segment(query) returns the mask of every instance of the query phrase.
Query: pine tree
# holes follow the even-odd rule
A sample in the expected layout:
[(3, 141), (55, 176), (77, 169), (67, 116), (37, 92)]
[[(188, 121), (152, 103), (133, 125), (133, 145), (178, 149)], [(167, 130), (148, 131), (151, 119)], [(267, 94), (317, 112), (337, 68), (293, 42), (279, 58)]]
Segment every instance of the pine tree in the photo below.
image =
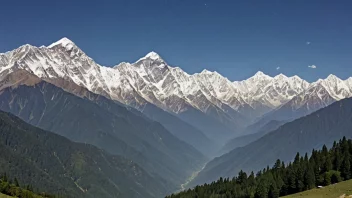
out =
[(257, 186), (255, 194), (255, 198), (267, 198), (268, 196), (268, 183), (266, 179), (262, 177), (259, 181)]
[(203, 197), (226, 198), (228, 197), (251, 198), (255, 197), (260, 198), (284, 196), (290, 194), (296, 193), (303, 190), (308, 190), (314, 188), (318, 185), (327, 185), (337, 183), (345, 179), (352, 177), (352, 140), (346, 140), (345, 138), (335, 143), (329, 151), (325, 145), (320, 151), (313, 150), (309, 158), (307, 152), (302, 158), (298, 152), (293, 162), (285, 166), (285, 163), (278, 159), (272, 168), (267, 167), (260, 171), (255, 176), (253, 172), (248, 176), (245, 172), (241, 171), (237, 176), (230, 180), (221, 178), (217, 181), (197, 187), (193, 190), (186, 191), (179, 196), (170, 196), (174, 198)]
[(268, 194), (268, 198), (279, 198), (280, 192), (275, 183), (274, 181), (270, 186), (269, 189)]
[(237, 180), (236, 178), (236, 183), (241, 184), (246, 184), (247, 182), (247, 174), (241, 170), (238, 175)]
[(301, 154), (297, 153), (294, 159), (293, 165), (295, 165), (299, 164), (300, 159), (300, 155)]
[(297, 190), (296, 181), (296, 175), (291, 164), (289, 164), (288, 169), (287, 175), (288, 179), (287, 183), (288, 185), (288, 193), (295, 193), (297, 192), (296, 188)]
[(18, 181), (16, 177), (14, 180), (14, 183), (17, 188), (18, 187), (20, 186)]
[(324, 173), (329, 171), (332, 170), (332, 161), (329, 153), (326, 146), (324, 144), (322, 151), (323, 159), (323, 163), (321, 171), (323, 171), (320, 173)]
[(277, 160), (273, 168), (273, 169), (278, 170), (280, 169), (282, 164), (281, 165), (281, 161), (282, 160), (278, 159)]
[(351, 177), (351, 165), (350, 160), (351, 158), (349, 152), (346, 151), (342, 162), (341, 172), (341, 176), (342, 176), (344, 180), (349, 180)]
[(314, 171), (313, 166), (309, 165), (306, 170), (305, 172), (304, 179), (304, 186), (305, 186), (304, 190), (308, 190), (314, 188), (315, 186), (316, 181), (315, 180), (315, 175)]
[(6, 173), (5, 172), (2, 178), (3, 183), (4, 182), (8, 182), (8, 178)]

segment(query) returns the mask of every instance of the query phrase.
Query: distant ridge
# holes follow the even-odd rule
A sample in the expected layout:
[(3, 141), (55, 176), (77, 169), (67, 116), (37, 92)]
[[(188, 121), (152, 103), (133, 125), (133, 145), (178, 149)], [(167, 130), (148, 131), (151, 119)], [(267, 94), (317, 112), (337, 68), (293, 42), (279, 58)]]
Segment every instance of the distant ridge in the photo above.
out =
[(226, 178), (235, 176), (240, 170), (247, 171), (256, 171), (268, 165), (272, 165), (277, 159), (290, 162), (297, 152), (303, 153), (310, 152), (321, 147), (325, 144), (329, 147), (332, 146), (334, 140), (342, 139), (344, 136), (348, 139), (352, 139), (352, 98), (348, 98), (334, 103), (309, 115), (300, 118), (291, 122), (285, 124), (274, 130), (257, 140), (243, 147), (234, 149), (228, 153), (214, 159), (206, 165), (206, 167), (200, 172), (191, 185), (192, 186), (198, 184), (208, 183), (221, 177)]
[(82, 88), (132, 107), (142, 111), (146, 105), (151, 104), (172, 114), (187, 122), (203, 132), (209, 139), (214, 140), (219, 144), (224, 144), (226, 140), (240, 134), (246, 126), (261, 119), (264, 124), (282, 117), (287, 120), (306, 115), (339, 100), (352, 96), (352, 78), (343, 81), (332, 74), (325, 79), (321, 79), (316, 82), (310, 83), (297, 76), (288, 77), (282, 74), (272, 77), (267, 75), (260, 71), (247, 80), (232, 82), (218, 73), (205, 70), (203, 72), (190, 75), (178, 67), (172, 67), (165, 62), (160, 55), (155, 52), (151, 52), (134, 63), (122, 63), (112, 68), (102, 66), (96, 63), (68, 38), (64, 38), (46, 47), (35, 47), (27, 44), (14, 50), (0, 55), (0, 89), (19, 84), (35, 84), (26, 73), (36, 76), (43, 80), (53, 84), (75, 94), (80, 94), (75, 90)]

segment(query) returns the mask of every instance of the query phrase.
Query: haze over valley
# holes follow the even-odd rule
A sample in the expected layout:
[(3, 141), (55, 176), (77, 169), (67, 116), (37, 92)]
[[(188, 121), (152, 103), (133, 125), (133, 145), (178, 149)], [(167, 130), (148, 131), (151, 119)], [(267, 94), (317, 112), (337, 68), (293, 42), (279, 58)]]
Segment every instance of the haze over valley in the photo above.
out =
[[(301, 127), (315, 127), (311, 129), (297, 129), (295, 118), (306, 120), (310, 117), (303, 117), (317, 110), (324, 108), (337, 101), (351, 97), (352, 93), (352, 78), (342, 80), (332, 74), (311, 84), (297, 76), (289, 77), (282, 74), (272, 77), (259, 71), (252, 77), (246, 80), (232, 82), (218, 73), (205, 70), (200, 73), (188, 74), (179, 67), (172, 67), (156, 53), (151, 52), (134, 63), (122, 63), (112, 68), (99, 65), (70, 40), (64, 38), (46, 47), (37, 47), (27, 44), (9, 52), (0, 54), (1, 72), (1, 110), (12, 113), (30, 124), (66, 137), (73, 141), (91, 144), (112, 154), (122, 156), (135, 162), (153, 177), (163, 179), (169, 183), (169, 192), (179, 189), (191, 176), (193, 180), (187, 182), (187, 187), (215, 180), (219, 177), (233, 177), (240, 169), (248, 171), (257, 171), (264, 166), (271, 164), (278, 158), (290, 161), (296, 152), (308, 152), (332, 141), (351, 134), (341, 132), (349, 129), (349, 125), (341, 128), (334, 138), (328, 136), (317, 142), (306, 138), (305, 146), (298, 146), (302, 141), (293, 142), (292, 135), (283, 135), (290, 131), (297, 133), (319, 133), (322, 139), (322, 132), (310, 121)], [(209, 168), (219, 161), (241, 151), (249, 158), (248, 162), (254, 166), (239, 161), (242, 165), (228, 173), (216, 173), (208, 177)], [(282, 147), (272, 147), (268, 139), (273, 137), (275, 141), (280, 137), (280, 142), (290, 141), (293, 147), (292, 153), (282, 152)], [(232, 157), (229, 168), (235, 168), (236, 159), (243, 159), (243, 156)], [(258, 154), (250, 156), (251, 151), (260, 151), (263, 160), (259, 161)], [(213, 157), (223, 155), (221, 158), (216, 158), (205, 166)], [(262, 154), (267, 151), (271, 157)], [(220, 162), (224, 172), (224, 162)], [(342, 120), (350, 116), (341, 116)], [(320, 116), (318, 121), (322, 120), (328, 123)], [(240, 140), (248, 136), (248, 140)], [(262, 147), (263, 143), (269, 147)], [(340, 114), (335, 112), (334, 117)]]
[(332, 184), (340, 183), (344, 188), (352, 177), (352, 111), (351, 28), (351, 3), (315, 2), (256, 2), (174, 1), (150, 2), (142, 1), (90, 2), (67, 2), (51, 3), (41, 0), (37, 0), (30, 4), (17, 5), (12, 2), (4, 3), (0, 18), (7, 19), (0, 23), (0, 162), (0, 193), (15, 197), (65, 197), (180, 198), (207, 197), (250, 198), (275, 198), (302, 192), (311, 193), (318, 192), (314, 188), (336, 189)]

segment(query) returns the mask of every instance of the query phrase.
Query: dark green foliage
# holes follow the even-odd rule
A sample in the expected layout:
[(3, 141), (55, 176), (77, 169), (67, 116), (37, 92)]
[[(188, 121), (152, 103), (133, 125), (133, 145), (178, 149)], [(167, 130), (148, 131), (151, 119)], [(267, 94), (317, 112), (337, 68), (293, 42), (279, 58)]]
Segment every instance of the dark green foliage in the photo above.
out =
[(14, 180), (14, 183), (17, 188), (18, 186), (19, 188), (19, 183), (16, 177)]
[[(19, 185), (17, 178), (15, 178), (13, 183), (7, 180), (7, 176), (6, 173), (4, 173), (0, 180), (0, 193), (11, 196), (21, 198), (51, 198), (60, 197), (59, 195), (55, 196), (56, 195), (51, 195), (43, 192), (41, 193), (36, 192), (38, 193), (33, 192), (33, 189), (28, 188), (24, 188)], [(29, 186), (28, 184), (27, 187)]]
[[(167, 186), (161, 179), (157, 180), (142, 169), (132, 161), (118, 156), (111, 155), (102, 150), (91, 145), (79, 143), (74, 143), (63, 137), (40, 129), (32, 126), (12, 115), (0, 111), (0, 173), (7, 173), (0, 177), (4, 184), (2, 188), (6, 189), (11, 188), (10, 193), (17, 195), (19, 191), (19, 186), (29, 191), (42, 192), (43, 191), (63, 197), (103, 197), (107, 198), (111, 197), (139, 197), (143, 198), (152, 197), (161, 197), (167, 193)], [(12, 183), (13, 187), (9, 184)]]
[[(344, 138), (337, 143), (335, 142), (333, 146), (330, 150), (324, 145), (321, 151), (313, 150), (310, 159), (306, 153), (302, 158), (298, 152), (294, 160), (286, 166), (281, 160), (277, 160), (272, 168), (267, 167), (257, 173), (255, 178), (253, 171), (248, 177), (245, 172), (240, 171), (237, 177), (230, 179), (221, 178), (217, 181), (210, 184), (205, 184), (183, 192), (169, 196), (168, 198), (182, 198), (205, 197), (238, 198), (277, 198), (283, 196), (300, 192), (314, 188), (317, 186), (324, 186), (337, 183), (350, 178), (352, 169), (351, 165), (352, 145), (352, 141)], [(343, 156), (342, 160), (336, 158), (340, 158)]]

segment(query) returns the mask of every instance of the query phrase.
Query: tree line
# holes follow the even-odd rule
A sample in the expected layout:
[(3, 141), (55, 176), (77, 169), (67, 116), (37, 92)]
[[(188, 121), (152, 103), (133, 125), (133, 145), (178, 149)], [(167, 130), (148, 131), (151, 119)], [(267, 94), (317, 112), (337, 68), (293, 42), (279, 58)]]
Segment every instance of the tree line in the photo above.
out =
[(276, 198), (312, 189), (321, 186), (325, 186), (347, 180), (351, 179), (352, 173), (352, 140), (347, 140), (345, 137), (338, 142), (334, 141), (332, 148), (329, 150), (325, 144), (321, 150), (313, 150), (309, 158), (307, 153), (303, 156), (297, 153), (293, 162), (286, 164), (278, 159), (272, 168), (268, 167), (255, 174), (252, 171), (249, 175), (241, 170), (235, 178), (222, 178), (210, 184), (204, 184), (180, 193), (167, 196), (167, 198), (201, 198), (205, 197), (214, 198)]
[(0, 192), (3, 194), (15, 197), (22, 198), (54, 198), (58, 196), (56, 196), (44, 193), (35, 193), (32, 186), (30, 185), (28, 185), (20, 186), (19, 181), (15, 177), (13, 181), (9, 179), (6, 173), (5, 173), (1, 176), (0, 177)]

